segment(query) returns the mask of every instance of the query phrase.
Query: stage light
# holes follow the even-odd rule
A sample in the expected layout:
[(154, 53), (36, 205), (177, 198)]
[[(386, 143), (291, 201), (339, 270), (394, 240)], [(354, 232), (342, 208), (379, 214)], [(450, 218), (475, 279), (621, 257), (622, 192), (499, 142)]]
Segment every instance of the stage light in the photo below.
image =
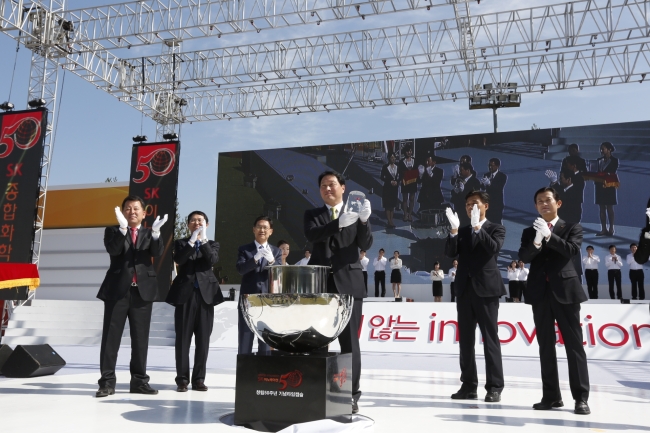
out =
[(146, 142), (148, 140), (147, 136), (141, 135), (137, 135), (132, 138), (133, 142), (138, 143)]
[(38, 108), (46, 105), (46, 101), (42, 98), (37, 98), (39, 99), (34, 99), (28, 102), (28, 106), (31, 108)]
[[(177, 140), (178, 138), (178, 134), (174, 133), (167, 133), (163, 134), (163, 139), (168, 140)], [(145, 136), (145, 140), (146, 142), (146, 138)]]
[(642, 73), (641, 76), (641, 80), (638, 82), (643, 83), (643, 81), (644, 81), (646, 77), (646, 73)]
[(10, 111), (14, 109), (14, 104), (8, 101), (4, 102), (5, 103), (0, 104), (0, 109), (4, 111)]

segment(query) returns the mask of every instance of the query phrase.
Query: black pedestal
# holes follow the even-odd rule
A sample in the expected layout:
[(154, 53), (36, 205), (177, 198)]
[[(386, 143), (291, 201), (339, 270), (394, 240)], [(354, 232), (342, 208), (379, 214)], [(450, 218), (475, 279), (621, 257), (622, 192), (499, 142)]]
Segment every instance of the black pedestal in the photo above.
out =
[(325, 419), (347, 422), (351, 422), (352, 386), (352, 354), (325, 353), (301, 355), (277, 354), (273, 352), (268, 356), (246, 355), (237, 355), (236, 388), (234, 423), (258, 430), (274, 432), (293, 424)]

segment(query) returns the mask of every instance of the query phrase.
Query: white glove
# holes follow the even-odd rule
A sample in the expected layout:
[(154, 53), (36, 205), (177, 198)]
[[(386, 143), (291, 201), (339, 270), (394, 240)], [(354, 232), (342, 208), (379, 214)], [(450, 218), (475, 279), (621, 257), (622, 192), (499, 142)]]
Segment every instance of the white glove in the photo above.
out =
[(471, 226), (474, 227), (478, 226), (480, 221), (480, 212), (476, 204), (472, 207), (471, 214)]
[(418, 168), (418, 170), (420, 177), (424, 174), (425, 169), (423, 165), (419, 165)]
[(261, 250), (262, 252), (262, 256), (271, 264), (273, 264), (275, 262), (275, 258), (270, 248), (265, 248)]
[(645, 239), (650, 239), (650, 232), (646, 232), (644, 235)]
[(546, 170), (545, 174), (547, 178), (549, 178), (553, 184), (554, 183), (557, 182), (557, 177), (558, 179), (557, 173), (551, 170)]
[(449, 206), (446, 210), (446, 215), (449, 222), (452, 230), (458, 229), (460, 224), (459, 218), (456, 212), (453, 212), (451, 208)]
[(541, 234), (543, 238), (548, 238), (551, 234), (551, 232), (546, 222), (543, 218), (539, 217), (533, 222), (533, 227)]
[(264, 255), (264, 253), (265, 249), (263, 248), (259, 249), (258, 249), (257, 253), (254, 256), (254, 258), (255, 262), (259, 262), (259, 261)]
[(459, 182), (458, 186), (459, 192), (463, 192), (464, 190), (465, 183), (463, 182)]
[(489, 177), (486, 176), (480, 180), (481, 184), (483, 184), (485, 186), (489, 186), (491, 185), (491, 181)]
[(157, 216), (156, 219), (152, 225), (152, 231), (155, 232), (160, 232), (160, 228), (164, 225), (168, 218), (169, 217), (166, 213), (161, 221), (160, 216)]
[(538, 231), (536, 231), (536, 233), (535, 237), (534, 242), (536, 245), (540, 245), (542, 242), (543, 238), (542, 234)]
[[(347, 227), (355, 223), (359, 220), (359, 214), (354, 212), (343, 212), (339, 217), (339, 227), (342, 228)], [(365, 205), (365, 200), (364, 202), (364, 207)]]
[(432, 176), (433, 171), (433, 167), (428, 166), (426, 169), (426, 170), (430, 177), (431, 176)]
[(127, 220), (122, 213), (120, 207), (116, 207), (115, 210), (116, 217), (119, 224), (120, 228), (125, 229), (127, 228), (128, 224)]
[(459, 172), (460, 168), (458, 163), (457, 165), (454, 166), (453, 171), (453, 175), (456, 177), (458, 177), (460, 173)]
[(189, 240), (189, 243), (193, 245), (194, 245), (197, 240), (198, 236), (201, 232), (202, 228), (200, 227), (193, 232)]
[(650, 208), (647, 208), (646, 211), (646, 215), (650, 220)]
[(204, 243), (208, 241), (207, 229), (207, 225), (203, 225), (205, 226), (202, 226), (201, 237), (203, 243), (204, 241)]
[(360, 212), (358, 213), (359, 219), (360, 219), (362, 223), (366, 223), (369, 218), (371, 214), (371, 205), (369, 200), (365, 199), (362, 205)]

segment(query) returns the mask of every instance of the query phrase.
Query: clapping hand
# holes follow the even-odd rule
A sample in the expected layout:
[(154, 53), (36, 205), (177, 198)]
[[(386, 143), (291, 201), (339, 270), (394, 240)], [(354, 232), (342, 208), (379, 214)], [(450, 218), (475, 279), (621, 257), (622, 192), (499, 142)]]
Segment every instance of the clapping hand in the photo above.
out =
[(201, 227), (202, 231), (201, 232), (201, 238), (203, 242), (207, 242), (208, 241), (207, 228), (207, 224), (202, 226)]
[(366, 223), (368, 220), (371, 214), (371, 205), (369, 200), (365, 199), (361, 207), (361, 209), (358, 215), (362, 223)]
[(458, 177), (460, 173), (459, 171), (460, 169), (459, 164), (458, 164), (453, 167), (453, 176)]
[(446, 210), (446, 215), (449, 222), (452, 230), (456, 230), (459, 228), (460, 224), (459, 218), (456, 212), (453, 212), (451, 208), (449, 206)]
[(650, 220), (650, 208), (647, 208), (646, 210), (646, 214), (647, 218), (649, 218)]
[(490, 186), (491, 184), (491, 180), (486, 176), (481, 179), (480, 178), (480, 183), (485, 186)]
[(199, 227), (197, 229), (193, 231), (191, 236), (189, 240), (189, 243), (193, 245), (197, 240), (199, 235), (200, 235), (202, 229), (203, 228)]
[(161, 221), (160, 216), (157, 216), (156, 219), (152, 225), (152, 231), (155, 233), (159, 233), (161, 228), (165, 223), (168, 219), (168, 215), (166, 213)]
[(557, 182), (558, 177), (557, 173), (551, 170), (546, 170), (545, 174), (547, 178), (549, 178), (553, 184), (554, 183)]
[(419, 165), (418, 168), (419, 175), (421, 178), (424, 173), (425, 169), (423, 165)]
[(546, 238), (550, 237), (551, 233), (547, 223), (543, 218), (539, 217), (534, 221), (533, 226), (538, 233), (540, 234), (542, 238)]
[(120, 207), (115, 207), (115, 212), (117, 220), (121, 229), (126, 229), (128, 225), (127, 219), (124, 216), (121, 211)]
[(269, 247), (262, 249), (262, 257), (264, 257), (267, 261), (269, 264), (273, 264), (275, 262), (275, 258)]
[(479, 210), (477, 205), (475, 203), (471, 211), (471, 226), (476, 228), (479, 224), (480, 220), (480, 210)]

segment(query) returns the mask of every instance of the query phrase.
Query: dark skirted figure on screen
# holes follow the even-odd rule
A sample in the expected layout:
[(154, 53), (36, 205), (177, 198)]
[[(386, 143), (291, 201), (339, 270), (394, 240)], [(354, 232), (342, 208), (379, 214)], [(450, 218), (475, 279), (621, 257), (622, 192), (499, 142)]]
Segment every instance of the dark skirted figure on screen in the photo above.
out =
[[(209, 346), (214, 320), (214, 306), (224, 301), (220, 286), (212, 268), (218, 261), (219, 243), (209, 240), (207, 235), (208, 217), (203, 211), (193, 211), (187, 218), (187, 224), (191, 236), (175, 241), (173, 257), (177, 267), (177, 275), (172, 283), (166, 302), (175, 306), (174, 320), (175, 324), (175, 354), (177, 375), (175, 379), (178, 392), (187, 392), (190, 382), (193, 390), (208, 391), (205, 382)], [(193, 335), (195, 342), (194, 362), (190, 378), (190, 346)]]
[(474, 172), (472, 164), (468, 162), (463, 162), (459, 164), (459, 173), (451, 193), (451, 202), (455, 211), (458, 215), (460, 220), (460, 225), (464, 227), (470, 224), (470, 218), (465, 211), (466, 199), (467, 194), (473, 191), (480, 191), (482, 185), (473, 173)]
[[(639, 241), (637, 245), (637, 249), (633, 252), (633, 256), (636, 263), (640, 265), (647, 263), (650, 258), (650, 200), (648, 200), (645, 219), (646, 225), (641, 231)], [(645, 299), (645, 292), (643, 288), (643, 280), (641, 280), (640, 296), (644, 297), (639, 299)]]
[(441, 184), (444, 178), (444, 172), (442, 168), (436, 166), (436, 162), (435, 157), (429, 156), (426, 161), (426, 167), (420, 165), (418, 168), (419, 175), (418, 182), (421, 186), (418, 197), (418, 202), (420, 205), (419, 212), (432, 209), (441, 209), (444, 198), (441, 187)]
[[(615, 217), (614, 206), (617, 205), (617, 189), (614, 187), (605, 187), (605, 183), (596, 181), (594, 184), (595, 194), (595, 204), (599, 206), (599, 214), (601, 225), (601, 231), (596, 234), (596, 236), (613, 236), (615, 232)], [(614, 174), (618, 172), (619, 160), (611, 154), (616, 150), (612, 143), (608, 142), (603, 142), (600, 147), (602, 157), (597, 159), (598, 174)], [(609, 221), (609, 228), (606, 226)]]
[(574, 413), (579, 414), (590, 414), (590, 409), (587, 403), (589, 395), (589, 379), (586, 354), (583, 345), (583, 335), (581, 326), (580, 303), (587, 300), (572, 258), (579, 254), (583, 237), (583, 231), (580, 223), (568, 223), (558, 217), (558, 210), (563, 204), (554, 188), (546, 187), (537, 191), (534, 196), (535, 207), (540, 216), (534, 221), (533, 225), (522, 232), (519, 259), (531, 265), (525, 295), (525, 303), (532, 305), (533, 314), (539, 347), (543, 392), (541, 401), (532, 406), (537, 410), (548, 410), (563, 406), (559, 380), (556, 350), (556, 322), (562, 335), (566, 349), (570, 388), (575, 404)]
[(361, 395), (360, 386), (361, 358), (358, 334), (362, 315), (363, 299), (366, 295), (359, 250), (367, 250), (372, 246), (373, 238), (369, 218), (371, 214), (370, 202), (366, 198), (359, 213), (349, 212), (343, 208), (343, 194), (345, 190), (345, 179), (337, 173), (326, 171), (320, 175), (318, 181), (321, 196), (325, 204), (321, 207), (305, 211), (304, 217), (304, 235), (313, 246), (313, 250), (310, 265), (331, 266), (327, 284), (328, 292), (352, 295), (354, 299), (350, 321), (338, 338), (342, 353), (352, 353), (352, 413), (358, 413), (358, 401)]
[(157, 217), (151, 228), (141, 227), (145, 216), (145, 202), (138, 196), (129, 196), (124, 199), (121, 209), (116, 206), (115, 213), (119, 225), (105, 228), (104, 245), (110, 256), (110, 265), (97, 297), (104, 302), (104, 316), (100, 355), (100, 364), (101, 376), (96, 397), (104, 397), (115, 394), (116, 378), (115, 369), (123, 331), (127, 317), (129, 321), (131, 342), (130, 379), (130, 393), (157, 394), (158, 391), (150, 387), (146, 367), (152, 307), (158, 288), (156, 273), (153, 264), (153, 258), (162, 256), (164, 248), (160, 235), (160, 229), (167, 220), (167, 214), (161, 219)]
[(477, 399), (478, 377), (475, 356), (475, 338), (477, 322), (480, 329), (483, 340), (486, 367), (485, 402), (499, 402), (504, 385), (501, 349), (498, 334), (498, 320), (499, 298), (507, 293), (497, 263), (497, 259), (506, 235), (505, 226), (487, 221), (486, 214), (489, 207), (490, 197), (486, 192), (474, 191), (467, 194), (465, 208), (470, 223), (461, 229), (459, 215), (448, 208), (446, 212), (451, 228), (445, 247), (445, 255), (451, 258), (458, 258), (458, 267), (454, 283), (457, 301), (461, 378), (462, 384), (460, 390), (451, 396), (452, 399)]
[[(266, 266), (280, 263), (282, 258), (282, 250), (268, 243), (269, 238), (273, 232), (273, 222), (269, 216), (261, 216), (256, 218), (253, 225), (254, 242), (239, 247), (236, 265), (237, 270), (242, 277), (240, 292), (238, 312), (238, 354), (251, 354), (255, 335), (248, 326), (242, 314), (241, 304), (248, 294), (268, 293), (269, 272)], [(258, 355), (267, 355), (270, 351), (269, 345), (258, 339)]]
[(490, 205), (486, 215), (486, 218), (490, 221), (498, 224), (502, 224), (503, 213), (505, 205), (504, 196), (504, 190), (508, 178), (506, 174), (501, 171), (501, 161), (497, 158), (490, 158), (488, 165), (488, 170), (480, 181), (483, 190), (489, 194), (490, 198)]

